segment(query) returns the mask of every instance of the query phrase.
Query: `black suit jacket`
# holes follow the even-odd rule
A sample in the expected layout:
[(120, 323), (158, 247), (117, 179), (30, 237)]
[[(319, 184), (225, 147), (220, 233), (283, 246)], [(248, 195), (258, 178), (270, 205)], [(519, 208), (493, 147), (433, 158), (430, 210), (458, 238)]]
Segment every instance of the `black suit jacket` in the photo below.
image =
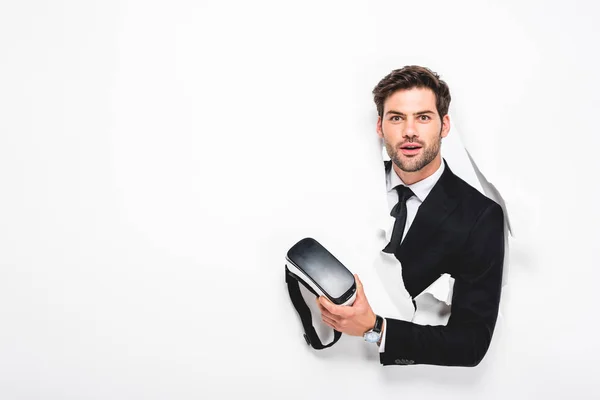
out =
[[(380, 362), (385, 365), (430, 364), (456, 366), (475, 366), (482, 360), (490, 344), (498, 313), (501, 291), (504, 254), (504, 219), (502, 207), (455, 175), (446, 164), (444, 172), (420, 207), (410, 228), (395, 254), (402, 266), (402, 275), (407, 290), (413, 299), (446, 272), (455, 279), (451, 307), (451, 314), (446, 326), (419, 325), (409, 322), (387, 318), (385, 352), (380, 353)], [(385, 166), (388, 171), (392, 163), (387, 161)]]

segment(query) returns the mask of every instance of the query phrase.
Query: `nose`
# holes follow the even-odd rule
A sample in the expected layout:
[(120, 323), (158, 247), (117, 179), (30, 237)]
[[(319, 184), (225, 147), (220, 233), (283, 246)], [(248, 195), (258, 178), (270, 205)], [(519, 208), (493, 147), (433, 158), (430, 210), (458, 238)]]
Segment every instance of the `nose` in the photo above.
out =
[(405, 123), (404, 128), (403, 136), (411, 138), (417, 136), (418, 134), (417, 130), (416, 129), (416, 122), (414, 118), (407, 118)]

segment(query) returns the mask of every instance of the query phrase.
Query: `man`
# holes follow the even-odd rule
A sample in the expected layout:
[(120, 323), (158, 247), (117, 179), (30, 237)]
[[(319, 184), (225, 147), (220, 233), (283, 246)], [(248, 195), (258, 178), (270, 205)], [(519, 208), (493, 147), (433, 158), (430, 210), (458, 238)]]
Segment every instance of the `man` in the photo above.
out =
[(490, 344), (498, 313), (501, 291), (504, 250), (503, 212), (501, 207), (455, 175), (440, 154), (441, 140), (448, 135), (450, 127), (448, 112), (451, 97), (447, 85), (435, 73), (424, 67), (408, 66), (392, 72), (380, 81), (373, 91), (378, 113), (377, 134), (383, 141), (391, 161), (385, 162), (390, 213), (395, 219), (390, 241), (382, 251), (398, 260), (404, 287), (397, 290), (407, 290), (413, 303), (415, 315), (426, 308), (416, 299), (445, 273), (454, 279), (449, 317), (446, 324), (418, 324), (413, 321), (378, 317), (369, 304), (357, 275), (357, 299), (351, 307), (336, 306), (322, 296), (317, 299), (323, 321), (336, 330), (349, 335), (360, 336), (380, 346), (380, 363), (401, 365), (424, 364), (462, 366), (475, 366), (482, 360)]

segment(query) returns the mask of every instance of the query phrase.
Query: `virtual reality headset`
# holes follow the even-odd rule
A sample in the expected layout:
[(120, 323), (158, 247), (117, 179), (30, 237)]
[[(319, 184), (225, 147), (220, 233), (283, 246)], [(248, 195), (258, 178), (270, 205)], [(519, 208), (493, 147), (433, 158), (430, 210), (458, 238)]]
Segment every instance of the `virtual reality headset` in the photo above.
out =
[(334, 338), (332, 342), (326, 345), (322, 344), (312, 324), (311, 313), (302, 296), (299, 287), (299, 283), (303, 284), (307, 289), (317, 296), (324, 296), (336, 305), (348, 306), (353, 304), (356, 297), (356, 283), (353, 275), (343, 264), (315, 239), (307, 238), (301, 240), (289, 249), (286, 255), (286, 281), (290, 298), (301, 319), (305, 333), (304, 337), (308, 344), (317, 350), (329, 347), (336, 343), (341, 336), (340, 332), (334, 330)]

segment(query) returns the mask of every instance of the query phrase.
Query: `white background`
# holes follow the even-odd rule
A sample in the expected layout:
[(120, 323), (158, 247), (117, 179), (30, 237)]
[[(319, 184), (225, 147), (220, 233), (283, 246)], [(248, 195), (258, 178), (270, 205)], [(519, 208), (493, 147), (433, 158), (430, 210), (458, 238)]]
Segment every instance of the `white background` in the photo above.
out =
[[(3, 1), (0, 10), (0, 399), (25, 399), (360, 398), (405, 397), (460, 399), (598, 398), (598, 285), (600, 262), (597, 175), (599, 63), (597, 52), (599, 7), (593, 1), (415, 1), (411, 2), (153, 1)], [(502, 317), (485, 360), (476, 368), (379, 366), (376, 351), (358, 338), (344, 337), (334, 348), (317, 353), (306, 346), (283, 281), (283, 258), (288, 247), (306, 235), (318, 238), (354, 271), (363, 271), (369, 257), (364, 245), (380, 174), (371, 89), (389, 71), (410, 64), (425, 65), (440, 73), (451, 88), (453, 131), (506, 201), (514, 234), (509, 253), (510, 275), (502, 298)]]

